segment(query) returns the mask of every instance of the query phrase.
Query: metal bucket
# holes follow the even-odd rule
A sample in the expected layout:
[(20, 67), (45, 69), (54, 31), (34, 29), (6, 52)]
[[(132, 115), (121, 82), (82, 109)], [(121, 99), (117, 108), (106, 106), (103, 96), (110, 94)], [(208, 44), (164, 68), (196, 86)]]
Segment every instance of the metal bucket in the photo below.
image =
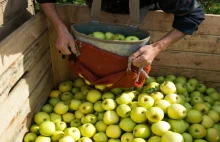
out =
[[(116, 25), (108, 23), (96, 22), (89, 22), (87, 23), (73, 24), (71, 27), (71, 31), (73, 35), (77, 40), (88, 43), (95, 46), (100, 49), (105, 50), (120, 56), (129, 56), (131, 55), (144, 45), (149, 44), (150, 37), (149, 33), (138, 28), (133, 26), (125, 25)], [(92, 32), (99, 31), (104, 33), (107, 32), (113, 32), (111, 33), (115, 34), (119, 33), (122, 34), (126, 37), (127, 36), (136, 36), (141, 40), (137, 41), (133, 41), (131, 42), (126, 41), (106, 40), (104, 40), (89, 36), (89, 34), (94, 33)]]

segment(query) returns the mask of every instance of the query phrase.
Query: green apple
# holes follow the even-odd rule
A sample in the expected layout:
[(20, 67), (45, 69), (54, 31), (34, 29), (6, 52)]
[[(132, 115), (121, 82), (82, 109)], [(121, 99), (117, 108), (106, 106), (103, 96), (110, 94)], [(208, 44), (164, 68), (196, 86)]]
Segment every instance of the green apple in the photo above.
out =
[(220, 105), (220, 101), (214, 101), (213, 106), (219, 106)]
[(58, 141), (64, 136), (64, 132), (62, 131), (55, 131), (55, 133), (51, 136), (51, 140), (54, 141)]
[(121, 137), (121, 142), (130, 142), (135, 138), (133, 134), (131, 133), (124, 133)]
[(215, 111), (213, 110), (209, 110), (207, 114), (214, 122), (215, 123), (219, 122), (220, 118), (219, 114)]
[(61, 101), (60, 98), (50, 98), (48, 102), (50, 103), (48, 104), (52, 104), (50, 105), (54, 106), (59, 102)]
[(62, 121), (62, 116), (53, 112), (54, 113), (50, 113), (50, 121), (54, 122), (54, 123)]
[(94, 107), (92, 103), (90, 102), (85, 102), (81, 103), (79, 107), (79, 111), (83, 113), (84, 114), (88, 114), (93, 112), (94, 111)]
[(181, 119), (185, 118), (187, 114), (187, 110), (186, 109), (183, 105), (179, 104), (170, 104), (172, 105), (168, 107), (167, 113), (170, 118), (175, 119)]
[(145, 81), (145, 85), (147, 85), (151, 83), (152, 82), (156, 82), (156, 79), (155, 78), (150, 76), (150, 78), (147, 78)]
[(74, 98), (74, 95), (70, 92), (65, 92), (61, 94), (60, 97), (62, 101), (66, 101), (70, 100)]
[(39, 125), (35, 124), (33, 124), (32, 126), (31, 124), (30, 131), (32, 133), (39, 134)]
[(191, 83), (192, 84), (195, 86), (198, 84), (198, 80), (194, 78), (190, 78), (187, 82)]
[(107, 135), (103, 132), (99, 132), (97, 133), (93, 136), (93, 140), (96, 142), (107, 142), (108, 140), (108, 139)]
[(133, 109), (136, 107), (141, 107), (139, 106), (137, 101), (132, 101), (129, 105), (130, 108)]
[(75, 119), (75, 118), (74, 114), (70, 112), (66, 112), (65, 114), (62, 114), (62, 119), (64, 122), (69, 123), (74, 119)]
[(60, 84), (59, 83), (58, 89), (59, 87), (59, 91), (64, 92), (70, 92), (72, 88), (72, 87), (69, 83), (65, 82), (64, 82)]
[(160, 76), (156, 77), (156, 82), (160, 84), (162, 84), (164, 81), (165, 77), (163, 76)]
[(53, 135), (53, 132), (54, 134), (56, 130), (55, 125), (53, 122), (49, 121), (46, 121), (42, 122), (39, 126), (39, 131), (41, 135), (45, 136), (49, 136)]
[(24, 142), (32, 142), (33, 141), (34, 142), (36, 140), (37, 136), (35, 133), (32, 133), (31, 132), (27, 133), (24, 137)]
[(207, 102), (204, 102), (204, 105), (209, 109), (211, 109), (212, 105)]
[(177, 95), (178, 94), (184, 94), (187, 90), (186, 85), (183, 83), (178, 82), (178, 83), (175, 84), (176, 88)]
[(122, 104), (118, 106), (116, 110), (117, 114), (121, 117), (123, 118), (131, 116), (130, 115), (131, 109), (129, 105), (123, 104)]
[(133, 138), (135, 139), (131, 140), (131, 142), (145, 142), (147, 141), (142, 138)]
[(174, 83), (170, 81), (167, 81), (163, 83), (160, 85), (160, 90), (166, 95), (176, 93), (176, 87)]
[(77, 141), (80, 142), (93, 142), (92, 139), (91, 139), (87, 137), (82, 137)]
[(199, 83), (197, 84), (195, 89), (200, 92), (202, 93), (206, 92), (206, 88), (205, 84)]
[(161, 100), (165, 97), (164, 96), (161, 92), (154, 92), (149, 95), (155, 100), (153, 101)]
[(102, 99), (102, 100), (109, 99), (113, 99), (114, 100), (115, 99), (115, 95), (111, 92), (105, 92), (104, 94), (103, 92)]
[(192, 136), (188, 133), (183, 133), (182, 136), (184, 140), (184, 142), (193, 142), (193, 140)]
[(122, 133), (122, 132), (121, 128), (117, 125), (109, 125), (106, 130), (106, 135), (110, 138), (114, 138), (115, 139), (120, 138), (120, 137)]
[(164, 79), (172, 81), (172, 82), (177, 78), (175, 77), (177, 76), (170, 74), (164, 77), (166, 78)]
[(152, 93), (158, 91), (159, 91), (160, 84), (155, 81), (156, 82), (151, 82), (145, 86), (143, 86), (142, 93)]
[(161, 142), (184, 142), (184, 140), (181, 134), (175, 132), (169, 131), (168, 131), (164, 133), (163, 134), (161, 138)]
[(55, 125), (55, 129), (58, 131), (65, 131), (63, 130), (67, 128), (67, 124), (65, 122), (61, 121), (60, 122), (56, 122)]
[(119, 104), (130, 104), (132, 102), (132, 98), (126, 93), (122, 93), (121, 95), (116, 98), (116, 102)]
[(207, 102), (212, 105), (214, 104), (214, 99), (210, 96), (206, 96), (202, 99), (206, 102)]
[(188, 131), (188, 129), (190, 125), (191, 124), (186, 121), (184, 121), (185, 123), (185, 131)]
[(73, 82), (73, 86), (79, 88), (86, 85), (83, 79), (82, 78), (78, 78)]
[(202, 139), (196, 139), (192, 142), (208, 142), (206, 140)]
[(220, 131), (220, 123), (215, 123), (217, 124), (214, 124), (213, 128), (218, 129), (216, 130)]
[(133, 109), (130, 114), (130, 117), (134, 122), (139, 123), (143, 123), (147, 121), (146, 113), (147, 111), (145, 108), (141, 107), (137, 107)]
[(92, 35), (94, 37), (100, 39), (105, 39), (106, 38), (104, 33), (99, 31), (95, 31), (97, 32), (93, 32)]
[(182, 100), (179, 95), (178, 95), (174, 93), (170, 94), (169, 94), (165, 96), (164, 100), (166, 100), (170, 102), (170, 104), (172, 104), (181, 103), (182, 101)]
[(154, 100), (151, 96), (144, 94), (140, 94), (138, 98), (138, 105), (147, 109), (153, 106), (154, 104)]
[(103, 119), (104, 123), (108, 125), (118, 124), (117, 123), (119, 122), (119, 118), (118, 114), (114, 111), (106, 111), (104, 114)]
[(86, 116), (80, 111), (78, 110), (77, 109), (74, 113), (76, 119), (80, 119), (84, 116)]
[[(83, 95), (87, 95), (87, 93), (88, 93), (90, 89), (89, 86), (85, 85), (85, 86), (80, 87), (80, 91), (81, 91)], [(76, 94), (75, 93), (75, 95), (76, 95)]]
[(95, 125), (97, 131), (100, 132), (105, 132), (107, 128), (108, 125), (106, 124), (102, 121), (98, 121)]
[(62, 137), (59, 141), (60, 142), (74, 142), (74, 140), (72, 136), (66, 136)]
[(161, 137), (159, 136), (151, 136), (148, 140), (148, 142), (161, 142)]
[(97, 114), (97, 119), (98, 121), (103, 120), (104, 114), (105, 113), (97, 113), (96, 116)]
[(220, 100), (220, 93), (216, 92), (212, 92), (212, 93), (208, 95), (211, 97), (216, 101)]
[(180, 133), (180, 134), (184, 133), (186, 129), (184, 120), (183, 119), (179, 120), (169, 119), (168, 121), (171, 127), (172, 132)]
[(219, 142), (220, 138), (220, 131), (214, 128), (208, 128), (207, 130), (207, 134), (205, 138), (207, 141), (212, 142)]
[(186, 115), (185, 120), (190, 123), (195, 124), (200, 123), (202, 120), (202, 113), (199, 111), (195, 109), (191, 109), (189, 110), (188, 110)]
[(121, 34), (114, 34), (111, 39), (112, 40), (124, 40), (125, 38), (125, 36)]
[(82, 102), (81, 101), (76, 99), (72, 99), (70, 103), (69, 108), (71, 108), (73, 110), (78, 110), (80, 105)]
[(136, 123), (130, 118), (125, 118), (121, 120), (119, 124), (120, 128), (126, 132), (132, 132), (134, 128), (136, 125)]
[(102, 97), (101, 91), (100, 93), (98, 90), (93, 89), (91, 90), (87, 93), (87, 94), (86, 98), (89, 102), (94, 103), (101, 99)]
[(158, 107), (152, 107), (148, 109), (146, 113), (146, 115), (147, 119), (151, 121), (152, 122), (156, 122), (161, 121), (164, 117), (164, 113), (162, 109)]
[(111, 40), (114, 34), (111, 32), (107, 32), (106, 31), (105, 36), (107, 40)]
[(113, 94), (117, 95), (121, 94), (123, 90), (120, 88), (113, 88), (110, 90)]
[(103, 101), (98, 101), (94, 104), (94, 108), (95, 112), (104, 112), (105, 111), (102, 106)]
[(139, 124), (137, 125), (136, 125), (133, 131), (134, 136), (137, 138), (141, 138), (146, 139), (150, 137), (151, 133), (150, 127), (144, 124)]
[(202, 114), (204, 114), (208, 113), (209, 109), (204, 103), (197, 103), (192, 107), (195, 109), (201, 111)]
[(71, 90), (72, 93), (74, 94), (80, 91), (80, 88), (76, 87), (73, 87)]
[(193, 83), (187, 82), (185, 86), (186, 86), (186, 89), (188, 93), (190, 93), (194, 91), (195, 91), (195, 85), (191, 84)]
[(106, 89), (106, 85), (95, 85), (95, 88), (101, 91), (104, 91)]
[(135, 36), (128, 36), (123, 40), (128, 41), (139, 41), (139, 38)]
[(102, 110), (114, 110), (115, 109), (117, 105), (115, 101), (116, 100), (110, 99), (106, 99), (102, 101), (102, 105), (100, 106), (104, 109)]
[(189, 127), (188, 131), (190, 135), (192, 135), (193, 138), (196, 139), (204, 138), (206, 135), (206, 130), (204, 126), (200, 124), (193, 124)]
[(34, 142), (51, 142), (51, 138), (46, 136), (38, 136), (35, 140)]
[(44, 112), (37, 112), (34, 116), (34, 122), (39, 125), (43, 122), (51, 120), (50, 119), (50, 117), (48, 113)]
[(70, 126), (73, 127), (77, 127), (82, 125), (81, 121), (79, 120), (81, 119), (74, 119), (70, 122)]
[(66, 113), (69, 109), (69, 107), (67, 103), (65, 102), (61, 102), (63, 101), (59, 102), (54, 106), (54, 112), (61, 115)]
[(84, 122), (87, 123), (95, 124), (97, 121), (97, 116), (94, 114), (87, 114), (84, 119)]
[(53, 106), (50, 104), (46, 104), (42, 106), (41, 111), (48, 113), (54, 112), (53, 111)]
[(198, 91), (194, 91), (190, 93), (190, 98), (195, 97), (201, 97), (201, 93)]
[(151, 130), (153, 133), (154, 134), (158, 136), (162, 136), (163, 133), (170, 130), (171, 127), (169, 123), (165, 121), (158, 121), (160, 122), (156, 122), (151, 125)]
[(177, 83), (175, 84), (179, 83), (186, 84), (187, 80), (184, 76), (178, 76), (174, 81), (174, 83)]
[(191, 97), (190, 101), (191, 105), (195, 105), (197, 103), (203, 103), (204, 102), (202, 98), (203, 97), (196, 96), (195, 97)]
[(202, 124), (205, 128), (209, 128), (213, 127), (214, 123), (214, 122), (208, 115), (203, 115), (202, 118), (201, 126)]
[(182, 105), (188, 110), (192, 108), (192, 107), (190, 103), (186, 102)]
[(220, 105), (216, 106), (215, 105), (211, 107), (211, 111), (212, 110), (216, 111), (220, 116)]
[(217, 91), (216, 89), (212, 87), (208, 87), (206, 90), (206, 93), (209, 95), (214, 92), (218, 92)]
[(62, 92), (58, 90), (52, 90), (49, 95), (51, 99), (52, 98), (59, 98)]
[(171, 105), (169, 101), (165, 100), (159, 100), (155, 102), (154, 106), (157, 107), (161, 108), (164, 112), (165, 113), (167, 113), (167, 110), (170, 105)]
[(75, 141), (79, 140), (81, 136), (80, 131), (78, 128), (74, 127), (69, 127), (65, 129), (64, 132), (64, 136), (72, 136), (74, 140)]

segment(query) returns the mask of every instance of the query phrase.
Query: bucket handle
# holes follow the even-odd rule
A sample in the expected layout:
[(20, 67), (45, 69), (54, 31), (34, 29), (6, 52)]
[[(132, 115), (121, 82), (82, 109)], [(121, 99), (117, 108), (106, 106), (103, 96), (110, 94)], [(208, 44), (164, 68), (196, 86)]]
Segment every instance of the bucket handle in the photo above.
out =
[[(146, 6), (140, 9), (140, 0), (129, 0), (129, 4), (130, 18), (131, 22), (130, 20), (130, 25), (138, 25), (142, 22), (144, 18), (147, 14), (150, 8), (150, 6)], [(100, 17), (101, 5), (102, 0), (93, 0), (92, 6), (91, 9), (91, 15), (90, 15), (93, 20), (95, 21), (99, 21)]]

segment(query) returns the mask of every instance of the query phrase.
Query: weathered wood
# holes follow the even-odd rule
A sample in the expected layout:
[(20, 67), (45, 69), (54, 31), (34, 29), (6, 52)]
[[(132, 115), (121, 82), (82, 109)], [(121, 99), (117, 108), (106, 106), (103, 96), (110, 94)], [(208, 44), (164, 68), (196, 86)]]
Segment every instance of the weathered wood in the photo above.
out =
[(0, 108), (0, 116), (1, 116), (0, 120), (1, 122), (0, 137), (4, 137), (4, 135), (3, 133), (9, 126), (14, 120), (14, 118), (18, 112), (22, 109), (22, 106), (25, 101), (29, 96), (32, 91), (37, 87), (41, 81), (42, 76), (44, 76), (44, 75), (51, 65), (50, 53), (48, 49), (48, 52), (46, 52), (38, 63), (25, 75), (22, 78), (16, 85), (10, 93), (8, 98), (7, 99), (2, 105)]
[(47, 28), (46, 20), (44, 15), (41, 13), (38, 14), (29, 20), (25, 23), (19, 28), (14, 32), (7, 37), (2, 41), (0, 43), (0, 75), (20, 56), (21, 56), (24, 51), (44, 32)]
[(0, 141), (9, 142), (22, 142), (24, 136), (27, 131), (29, 131), (30, 126), (33, 122), (33, 119), (32, 119), (36, 112), (40, 111), (41, 108), (48, 98), (49, 93), (52, 89), (53, 85), (53, 78), (52, 67), (50, 67), (45, 74), (41, 79), (41, 80), (37, 86), (25, 101), (22, 105), (22, 107), (17, 109), (19, 110), (16, 114), (13, 119), (14, 120), (9, 123), (10, 126), (3, 132), (4, 137), (0, 137)]
[[(198, 35), (188, 36), (190, 35), (184, 37), (184, 38), (177, 42), (167, 48), (167, 50), (187, 51), (194, 52), (208, 53), (213, 54), (220, 54), (220, 36), (204, 35)], [(168, 32), (154, 31), (149, 31), (151, 36), (151, 42), (155, 42), (162, 38)]]
[(216, 71), (220, 71), (220, 55), (210, 54), (199, 53), (191, 52), (175, 51), (171, 51), (167, 50), (158, 54), (153, 62), (153, 65), (162, 66), (175, 67), (189, 69), (208, 70)]
[(162, 66), (153, 65), (149, 75), (152, 76), (165, 76), (170, 74), (174, 74), (176, 76), (186, 76), (188, 78), (194, 78), (198, 79), (202, 81), (209, 82), (215, 82), (220, 84), (220, 71), (211, 71), (196, 69), (179, 68), (177, 67), (167, 67), (166, 65)]
[(23, 74), (28, 71), (34, 66), (35, 66), (42, 56), (43, 55), (47, 52), (49, 48), (48, 37), (48, 32), (46, 31), (19, 57), (16, 60), (2, 75), (0, 75), (1, 80), (0, 81), (1, 86), (0, 87), (0, 106), (1, 106), (8, 96), (8, 94), (10, 90), (16, 83)]

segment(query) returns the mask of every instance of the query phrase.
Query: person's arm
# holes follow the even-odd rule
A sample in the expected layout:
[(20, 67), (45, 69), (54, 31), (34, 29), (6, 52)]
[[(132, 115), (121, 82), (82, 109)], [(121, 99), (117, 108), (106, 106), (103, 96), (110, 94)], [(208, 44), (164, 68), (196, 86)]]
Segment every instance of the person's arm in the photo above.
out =
[(68, 48), (69, 45), (73, 53), (76, 53), (75, 48), (75, 44), (74, 40), (72, 36), (69, 32), (67, 28), (63, 22), (62, 22), (57, 13), (54, 1), (48, 0), (50, 1), (39, 0), (39, 1), (41, 8), (47, 17), (51, 22), (55, 28), (55, 29), (57, 33), (57, 39), (55, 44), (58, 50), (60, 50), (62, 54), (71, 54), (71, 53)]
[(159, 53), (167, 48), (167, 47), (176, 42), (182, 38), (186, 35), (191, 35), (197, 30), (199, 25), (201, 24), (204, 19), (204, 13), (201, 7), (202, 6), (197, 7), (193, 7), (196, 1), (197, 0), (191, 0), (189, 3), (189, 0), (163, 0), (161, 3), (161, 9), (168, 13), (173, 13), (174, 15), (173, 28), (169, 33), (159, 40), (152, 44), (141, 47), (142, 48), (128, 58), (132, 59), (134, 65), (138, 67), (144, 67), (152, 63), (154, 59)]

